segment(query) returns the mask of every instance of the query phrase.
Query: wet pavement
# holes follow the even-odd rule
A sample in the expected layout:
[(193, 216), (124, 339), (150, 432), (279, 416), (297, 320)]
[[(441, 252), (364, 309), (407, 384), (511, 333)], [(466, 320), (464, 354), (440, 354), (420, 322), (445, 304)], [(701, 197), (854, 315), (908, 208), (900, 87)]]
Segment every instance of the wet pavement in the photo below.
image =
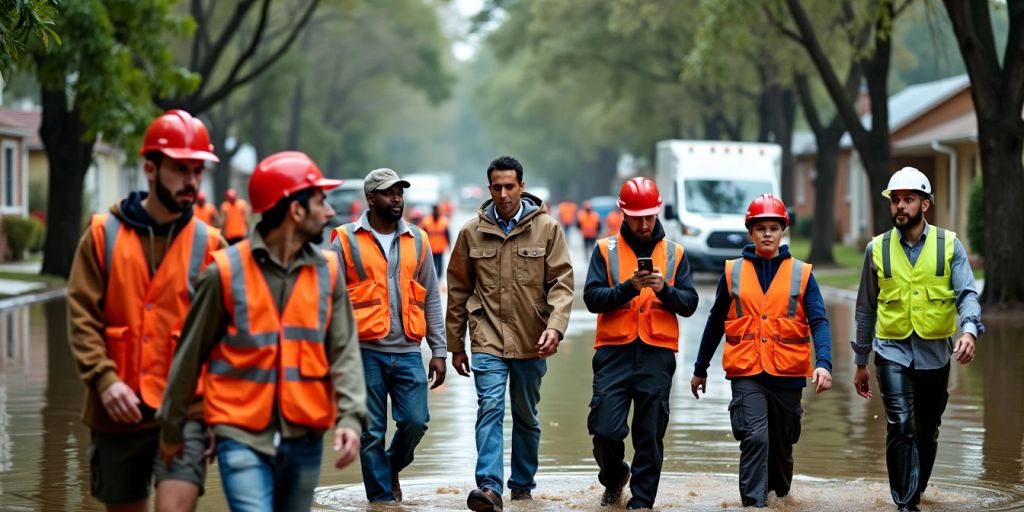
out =
[[(68, 349), (66, 306), (62, 299), (0, 312), (0, 510), (102, 510), (89, 495), (88, 432), (78, 420), (83, 390)], [(1024, 318), (985, 319), (988, 331), (979, 342), (978, 360), (968, 366), (954, 365), (950, 377), (950, 401), (944, 416), (935, 471), (921, 508), (928, 511), (1024, 509), (1024, 344), (1019, 343)], [(864, 400), (850, 386), (854, 368), (848, 342), (854, 331), (852, 302), (836, 298), (828, 303), (833, 333), (834, 389), (819, 396), (805, 390), (802, 437), (795, 447), (796, 477), (790, 497), (771, 501), (771, 510), (891, 510), (884, 459), (885, 420), (880, 399)], [(728, 414), (729, 388), (720, 367), (721, 347), (711, 366), (707, 393), (697, 402), (690, 394), (688, 385), (701, 331), (713, 298), (715, 279), (704, 276), (697, 282), (702, 304), (695, 317), (681, 321), (683, 336), (670, 404), (671, 420), (665, 442), (664, 472), (656, 507), (661, 510), (727, 510), (740, 508), (735, 474), (739, 451), (730, 431)], [(568, 337), (550, 363), (539, 406), (542, 429), (538, 483), (533, 503), (506, 502), (506, 510), (606, 510), (597, 506), (601, 493), (586, 426), (592, 374), (590, 367), (595, 316), (586, 312), (580, 300), (586, 264), (576, 249), (578, 294)], [(464, 509), (466, 493), (473, 487), (475, 394), (471, 381), (450, 371), (445, 385), (430, 393), (430, 425), (412, 465), (401, 474), (406, 501), (400, 505), (368, 506), (364, 499), (358, 463), (342, 471), (334, 470), (331, 449), (327, 445), (315, 510), (384, 510), (435, 511)], [(199, 510), (227, 510), (215, 464), (211, 469)], [(508, 456), (510, 428), (506, 428), (506, 461)]]

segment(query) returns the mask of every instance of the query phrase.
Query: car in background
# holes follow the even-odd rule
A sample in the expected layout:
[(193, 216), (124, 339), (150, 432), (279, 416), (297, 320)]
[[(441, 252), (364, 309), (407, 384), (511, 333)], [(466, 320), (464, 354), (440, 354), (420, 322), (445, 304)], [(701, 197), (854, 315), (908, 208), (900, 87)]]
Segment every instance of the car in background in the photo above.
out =
[(363, 178), (344, 179), (341, 185), (325, 192), (325, 200), (335, 212), (335, 216), (330, 219), (324, 235), (325, 243), (330, 243), (330, 232), (335, 228), (343, 224), (357, 220), (366, 206), (365, 195), (363, 191)]
[(596, 196), (589, 199), (592, 210), (596, 211), (599, 215), (603, 226), (604, 225), (606, 218), (611, 211), (618, 208), (617, 203), (618, 198), (615, 196), (606, 195), (608, 196)]

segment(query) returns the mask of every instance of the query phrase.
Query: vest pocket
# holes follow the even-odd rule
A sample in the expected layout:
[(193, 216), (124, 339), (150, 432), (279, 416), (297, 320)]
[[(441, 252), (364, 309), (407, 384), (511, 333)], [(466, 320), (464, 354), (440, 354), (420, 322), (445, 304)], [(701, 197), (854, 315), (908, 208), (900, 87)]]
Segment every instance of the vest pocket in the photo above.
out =
[(786, 318), (777, 319), (778, 327), (778, 339), (774, 340), (772, 354), (773, 362), (777, 371), (788, 376), (810, 375), (811, 371), (810, 328), (806, 324)]
[(757, 364), (759, 356), (759, 341), (754, 334), (752, 325), (753, 317), (747, 316), (725, 321), (726, 344), (723, 354), (723, 367), (727, 374), (743, 374), (752, 370)]
[(369, 280), (348, 287), (360, 340), (370, 340), (382, 338), (388, 334), (390, 323), (387, 313), (386, 290), (375, 281)]
[(123, 380), (127, 380), (128, 366), (132, 349), (130, 340), (125, 338), (128, 333), (128, 326), (114, 326), (104, 328), (104, 339), (106, 344), (107, 354), (110, 359), (114, 361), (117, 375)]
[(925, 326), (919, 326), (924, 332), (918, 333), (925, 337), (932, 338), (945, 337), (951, 335), (950, 330), (955, 330), (956, 317), (957, 313), (956, 306), (956, 292), (948, 285), (929, 285), (927, 289), (928, 302), (925, 306)]
[(654, 339), (661, 343), (665, 343), (678, 344), (679, 338), (679, 333), (678, 320), (674, 312), (671, 311), (659, 301), (656, 299), (649, 304), (650, 310), (646, 316), (650, 333)]
[(408, 292), (408, 312), (405, 316), (406, 330), (407, 337), (416, 341), (422, 340), (426, 333), (425, 302), (426, 289), (415, 280), (411, 280)]

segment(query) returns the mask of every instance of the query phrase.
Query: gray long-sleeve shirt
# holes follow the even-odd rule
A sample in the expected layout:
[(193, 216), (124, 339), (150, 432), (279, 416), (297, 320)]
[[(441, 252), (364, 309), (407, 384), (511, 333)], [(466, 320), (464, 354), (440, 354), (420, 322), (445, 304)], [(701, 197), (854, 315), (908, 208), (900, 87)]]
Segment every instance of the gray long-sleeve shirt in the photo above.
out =
[[(399, 265), (401, 259), (399, 252), (401, 235), (409, 232), (409, 227), (404, 221), (398, 220), (396, 233), (386, 253), (377, 238), (373, 237), (377, 245), (386, 256), (388, 263), (388, 295), (390, 312), (390, 331), (383, 339), (360, 342), (360, 347), (387, 353), (415, 353), (420, 351), (419, 343), (406, 337), (401, 314), (401, 289)], [(447, 358), (444, 316), (441, 306), (438, 282), (432, 258), (427, 257), (415, 278), (425, 289), (425, 297), (426, 341), (431, 350), (432, 357)], [(364, 230), (374, 234), (369, 224), (369, 210), (363, 212), (357, 223), (357, 230)], [(341, 262), (346, 260), (339, 240), (336, 239), (330, 247), (338, 253)], [(425, 254), (430, 254), (430, 246), (424, 246)], [(424, 243), (428, 244), (427, 237), (423, 237)]]
[[(873, 243), (869, 242), (866, 247), (864, 263), (855, 311), (856, 339), (853, 343), (856, 365), (867, 365), (872, 348), (879, 356), (904, 366), (923, 370), (942, 368), (948, 363), (953, 350), (953, 343), (951, 337), (944, 340), (926, 340), (913, 333), (908, 340), (892, 340), (875, 337), (877, 302), (879, 290), (877, 272), (873, 257)], [(985, 330), (980, 318), (981, 310), (974, 278), (965, 249), (959, 240), (955, 238), (953, 256), (951, 262), (951, 285), (956, 294), (956, 303), (962, 331), (978, 337)], [(930, 232), (930, 227), (927, 223), (921, 236), (915, 243), (905, 239), (903, 233), (899, 231), (899, 241), (911, 264), (915, 265)]]

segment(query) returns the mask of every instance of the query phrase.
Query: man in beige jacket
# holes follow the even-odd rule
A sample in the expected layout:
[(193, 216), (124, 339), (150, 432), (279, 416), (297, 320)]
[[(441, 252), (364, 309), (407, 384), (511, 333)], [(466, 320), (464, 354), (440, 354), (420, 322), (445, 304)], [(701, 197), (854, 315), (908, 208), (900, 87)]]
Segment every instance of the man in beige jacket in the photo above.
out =
[(448, 270), (448, 308), (446, 322), (448, 349), (453, 355), (453, 366), (460, 375), (468, 377), (471, 369), (464, 342), (468, 323), (473, 356), (472, 365), (479, 404), (476, 425), (477, 464), (476, 477), (477, 488), (468, 495), (467, 506), (475, 511), (502, 511), (504, 395), (508, 385), (513, 417), (511, 476), (508, 482), (512, 500), (530, 500), (537, 470), (540, 429), (537, 413), (541, 380), (546, 372), (546, 358), (554, 354), (567, 326), (573, 298), (573, 271), (564, 235), (557, 221), (545, 213), (542, 200), (524, 192), (523, 168), (516, 159), (505, 156), (492, 161), (487, 170), (491, 199), (482, 205), (477, 217), (463, 225), (451, 254)]

